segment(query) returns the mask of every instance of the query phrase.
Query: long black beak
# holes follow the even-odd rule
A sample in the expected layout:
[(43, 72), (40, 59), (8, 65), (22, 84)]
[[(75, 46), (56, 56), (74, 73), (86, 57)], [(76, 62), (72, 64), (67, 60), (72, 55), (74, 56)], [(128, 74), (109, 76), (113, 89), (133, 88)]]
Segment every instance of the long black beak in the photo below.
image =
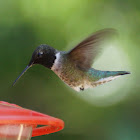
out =
[(12, 85), (13, 87), (15, 84), (20, 78), (32, 65), (28, 65), (23, 71), (17, 78)]

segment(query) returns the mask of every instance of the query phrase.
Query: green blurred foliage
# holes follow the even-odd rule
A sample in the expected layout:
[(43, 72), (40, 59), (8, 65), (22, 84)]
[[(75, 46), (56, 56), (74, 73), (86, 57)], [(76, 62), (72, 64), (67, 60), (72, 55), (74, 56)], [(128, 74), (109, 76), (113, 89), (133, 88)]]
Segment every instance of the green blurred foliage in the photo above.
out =
[[(125, 1), (117, 0), (68, 0), (70, 1), (62, 0), (11, 0), (0, 0), (0, 43), (1, 49), (0, 62), (1, 66), (0, 73), (0, 100), (1, 100), (17, 104), (23, 107), (31, 109), (56, 117), (61, 118), (65, 123), (65, 129), (57, 133), (46, 136), (31, 138), (43, 140), (48, 139), (67, 139), (67, 140), (71, 139), (75, 140), (79, 139), (86, 140), (90, 140), (94, 139), (99, 140), (140, 140), (140, 94), (139, 96), (140, 88), (139, 84), (140, 82), (140, 74), (139, 70), (140, 66), (139, 59), (140, 61), (140, 46), (139, 48), (140, 40), (140, 4), (139, 0), (129, 0)], [(79, 94), (86, 97), (86, 93), (79, 93), (75, 92), (68, 87), (51, 71), (43, 67), (38, 65), (31, 68), (13, 88), (12, 83), (28, 63), (34, 49), (40, 44), (48, 44), (59, 50), (67, 50), (69, 49), (83, 38), (95, 31), (101, 29), (110, 27), (116, 28), (120, 34), (119, 43), (123, 52), (127, 57), (130, 65), (128, 66), (132, 72), (130, 76), (119, 79), (120, 81), (124, 78), (125, 86), (121, 87), (113, 96), (119, 94), (123, 95), (125, 92), (125, 97), (124, 99), (106, 106), (100, 106), (92, 104), (83, 98), (79, 98)], [(111, 86), (105, 85), (109, 90)], [(100, 64), (101, 68), (105, 64)], [(110, 54), (109, 58), (114, 57)], [(111, 101), (113, 99), (108, 97)], [(129, 89), (127, 92), (124, 90)], [(101, 101), (104, 102), (103, 98)]]

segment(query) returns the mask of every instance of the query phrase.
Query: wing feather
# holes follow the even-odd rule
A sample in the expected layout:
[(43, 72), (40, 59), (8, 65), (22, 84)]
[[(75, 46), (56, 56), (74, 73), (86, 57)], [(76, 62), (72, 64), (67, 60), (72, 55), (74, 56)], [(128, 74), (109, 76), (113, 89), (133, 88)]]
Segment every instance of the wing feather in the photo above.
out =
[(101, 47), (100, 47), (104, 40), (106, 40), (106, 38), (108, 38), (115, 34), (117, 34), (117, 31), (115, 29), (109, 28), (108, 29), (104, 29), (96, 32), (84, 40), (75, 47), (70, 51), (69, 50), (68, 55), (72, 61), (74, 61), (75, 64), (82, 69), (86, 69), (90, 68), (95, 58), (98, 54)]

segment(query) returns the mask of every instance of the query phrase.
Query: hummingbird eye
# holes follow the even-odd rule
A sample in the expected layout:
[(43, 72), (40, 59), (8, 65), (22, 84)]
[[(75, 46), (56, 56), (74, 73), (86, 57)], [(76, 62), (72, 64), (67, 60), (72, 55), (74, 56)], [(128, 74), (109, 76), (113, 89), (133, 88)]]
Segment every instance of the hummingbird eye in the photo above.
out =
[(43, 52), (39, 52), (37, 56), (39, 57), (37, 58), (41, 58), (43, 54)]

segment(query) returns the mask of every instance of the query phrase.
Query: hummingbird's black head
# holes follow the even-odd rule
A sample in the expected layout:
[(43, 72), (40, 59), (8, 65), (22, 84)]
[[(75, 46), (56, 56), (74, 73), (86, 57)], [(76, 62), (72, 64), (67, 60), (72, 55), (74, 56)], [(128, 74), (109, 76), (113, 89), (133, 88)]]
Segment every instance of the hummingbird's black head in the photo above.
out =
[(30, 66), (34, 64), (40, 64), (48, 68), (51, 68), (56, 58), (55, 54), (56, 54), (57, 51), (53, 48), (47, 45), (42, 45), (38, 46), (34, 52), (33, 51), (32, 57), (30, 61), (29, 66)]
[(29, 63), (25, 69), (23, 71), (14, 82), (13, 85), (14, 85), (19, 78), (33, 65), (36, 64), (40, 64), (48, 68), (51, 68), (53, 65), (56, 58), (55, 54), (58, 52), (53, 48), (49, 46), (44, 44), (45, 45), (42, 45), (38, 46), (34, 52), (33, 51), (32, 57)]

